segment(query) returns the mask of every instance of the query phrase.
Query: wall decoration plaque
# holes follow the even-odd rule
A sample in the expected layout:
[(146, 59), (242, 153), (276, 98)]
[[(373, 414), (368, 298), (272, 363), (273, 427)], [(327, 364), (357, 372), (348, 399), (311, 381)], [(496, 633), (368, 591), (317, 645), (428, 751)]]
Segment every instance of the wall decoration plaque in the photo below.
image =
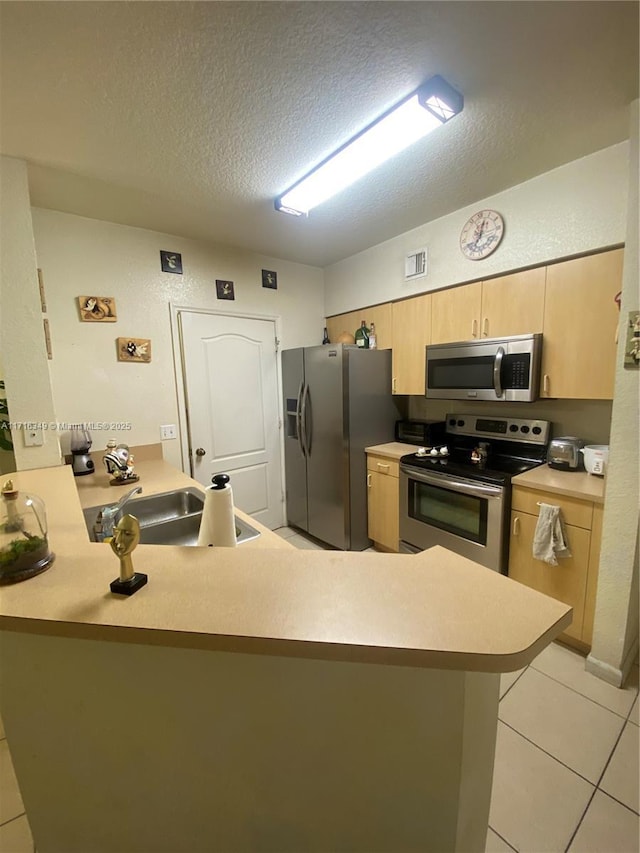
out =
[(118, 337), (117, 342), (118, 361), (128, 362), (147, 363), (151, 361), (151, 343), (150, 339)]
[(113, 297), (91, 296), (79, 296), (78, 300), (81, 320), (87, 322), (117, 322), (117, 317), (115, 300)]
[(234, 285), (233, 281), (216, 280), (216, 294), (218, 299), (235, 300), (234, 289)]
[(277, 272), (262, 269), (262, 287), (272, 289), (277, 289)]
[(182, 275), (182, 265), (181, 254), (174, 252), (160, 250), (161, 264), (161, 268), (163, 272), (178, 274)]

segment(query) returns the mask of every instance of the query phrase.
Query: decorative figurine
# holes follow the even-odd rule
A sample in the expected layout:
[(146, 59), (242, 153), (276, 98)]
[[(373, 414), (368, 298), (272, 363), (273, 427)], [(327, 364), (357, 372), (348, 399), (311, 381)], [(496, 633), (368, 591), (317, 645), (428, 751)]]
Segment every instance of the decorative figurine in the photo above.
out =
[(134, 572), (131, 554), (140, 542), (140, 526), (138, 521), (134, 516), (127, 514), (115, 525), (113, 537), (109, 539), (110, 547), (120, 560), (120, 577), (111, 582), (110, 586), (111, 592), (130, 596), (147, 583), (148, 575)]
[(124, 444), (120, 444), (116, 447), (111, 449), (103, 456), (103, 460), (108, 473), (113, 475), (109, 485), (122, 485), (138, 481), (139, 477), (134, 470), (134, 457), (130, 453), (128, 445)]

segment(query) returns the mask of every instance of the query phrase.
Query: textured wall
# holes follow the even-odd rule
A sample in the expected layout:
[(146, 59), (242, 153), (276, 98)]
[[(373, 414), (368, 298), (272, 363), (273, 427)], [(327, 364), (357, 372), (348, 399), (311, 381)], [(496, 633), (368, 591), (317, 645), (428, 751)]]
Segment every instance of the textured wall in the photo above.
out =
[[(323, 275), (320, 269), (224, 247), (217, 248), (160, 233), (36, 208), (32, 209), (38, 263), (44, 274), (54, 358), (50, 369), (57, 414), (62, 422), (132, 422), (132, 431), (120, 434), (131, 445), (158, 442), (160, 424), (178, 424), (178, 414), (169, 304), (198, 307), (229, 313), (279, 316), (283, 348), (321, 342), (323, 325)], [(118, 319), (116, 323), (80, 323), (77, 301), (79, 295), (115, 296)], [(148, 364), (121, 363), (116, 358), (116, 337), (151, 338), (152, 361)], [(160, 249), (182, 253), (183, 275), (163, 273), (160, 266)], [(235, 285), (235, 301), (217, 300), (215, 279), (232, 280)], [(179, 440), (164, 441), (165, 458), (181, 468)], [(278, 271), (278, 290), (262, 288), (261, 268)], [(94, 449), (103, 448), (113, 431), (93, 431)], [(67, 450), (68, 434), (62, 434), (63, 450)], [(220, 367), (233, 371), (233, 364)]]
[[(5, 383), (11, 421), (52, 423), (55, 419), (43, 327), (43, 318), (39, 295), (26, 164), (13, 158), (2, 157), (0, 166), (1, 198), (0, 214), (1, 256), (1, 343)], [(14, 452), (17, 468), (22, 470), (60, 464), (60, 449), (56, 431), (43, 430), (44, 445), (38, 447), (25, 447), (24, 442), (24, 430), (13, 429)]]
[[(610, 460), (607, 476), (600, 569), (592, 651), (589, 660), (589, 667), (615, 683), (619, 682), (629, 667), (638, 649), (638, 522), (640, 462), (639, 441), (639, 371), (623, 367), (624, 335), (620, 333), (617, 357), (615, 393), (612, 415)], [(638, 171), (639, 143), (638, 137), (639, 101), (634, 101), (630, 113), (631, 144), (629, 162), (629, 200), (621, 311), (623, 320), (628, 312), (640, 309), (639, 276), (639, 215)]]
[[(624, 242), (626, 216), (628, 143), (621, 143), (561, 167), (452, 214), (424, 225), (326, 268), (325, 273), (325, 302), (327, 316), (378, 303), (404, 298), (418, 293), (501, 273)], [(477, 262), (464, 258), (459, 247), (460, 230), (468, 217), (486, 207), (499, 210), (505, 219), (505, 235), (499, 249), (487, 259)], [(412, 250), (426, 246), (428, 250), (428, 276), (411, 283), (404, 283), (404, 256)]]

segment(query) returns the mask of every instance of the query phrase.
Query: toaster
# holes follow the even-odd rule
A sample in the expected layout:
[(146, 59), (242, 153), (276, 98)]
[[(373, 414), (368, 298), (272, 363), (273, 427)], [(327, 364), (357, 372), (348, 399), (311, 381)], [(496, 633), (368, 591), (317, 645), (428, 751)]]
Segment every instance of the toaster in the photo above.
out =
[(583, 464), (582, 455), (579, 451), (586, 444), (583, 440), (573, 436), (565, 436), (552, 439), (548, 448), (547, 459), (548, 464), (551, 468), (569, 471), (583, 470)]

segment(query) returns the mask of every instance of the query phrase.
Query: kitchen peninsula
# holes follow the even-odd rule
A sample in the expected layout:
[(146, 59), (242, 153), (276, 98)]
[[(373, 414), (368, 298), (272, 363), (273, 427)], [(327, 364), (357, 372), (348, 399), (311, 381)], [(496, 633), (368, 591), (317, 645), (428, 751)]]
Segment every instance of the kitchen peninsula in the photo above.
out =
[[(51, 569), (25, 582), (2, 588), (0, 615), (2, 654), (1, 712), (38, 853), (86, 853), (232, 851), (433, 851), (484, 850), (490, 798), (498, 703), (498, 674), (525, 666), (571, 622), (570, 608), (439, 547), (414, 555), (295, 550), (270, 531), (234, 550), (142, 545), (133, 553), (134, 566), (149, 575), (149, 584), (129, 599), (109, 593), (109, 583), (117, 574), (117, 562), (107, 545), (88, 542), (81, 508), (116, 499), (99, 474), (76, 483), (68, 466), (15, 473), (16, 488), (39, 494), (47, 504), (50, 543), (57, 556)], [(136, 465), (146, 495), (195, 483), (160, 460)]]

